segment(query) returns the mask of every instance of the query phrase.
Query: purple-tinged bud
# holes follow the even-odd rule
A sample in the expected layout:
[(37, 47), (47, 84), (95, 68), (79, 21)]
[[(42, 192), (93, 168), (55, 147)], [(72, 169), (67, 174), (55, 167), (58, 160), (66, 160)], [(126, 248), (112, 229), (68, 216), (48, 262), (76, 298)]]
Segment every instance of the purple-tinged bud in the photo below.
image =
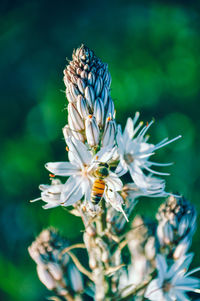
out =
[(92, 147), (95, 146), (97, 146), (99, 142), (99, 136), (100, 132), (96, 121), (95, 117), (89, 114), (85, 122), (85, 131), (88, 144)]
[(105, 127), (102, 139), (102, 144), (103, 148), (105, 146), (111, 146), (111, 147), (113, 146), (115, 142), (116, 130), (116, 124), (114, 120), (110, 117), (108, 117), (106, 121)]
[(77, 99), (77, 109), (79, 113), (83, 119), (86, 119), (89, 114), (89, 112), (86, 100), (80, 95), (79, 95)]
[(103, 126), (104, 120), (104, 105), (101, 99), (99, 97), (95, 100), (94, 109), (94, 115), (96, 119), (97, 123), (99, 126)]
[(85, 89), (85, 97), (91, 109), (92, 108), (93, 108), (95, 98), (95, 94), (93, 88), (91, 86), (87, 86)]

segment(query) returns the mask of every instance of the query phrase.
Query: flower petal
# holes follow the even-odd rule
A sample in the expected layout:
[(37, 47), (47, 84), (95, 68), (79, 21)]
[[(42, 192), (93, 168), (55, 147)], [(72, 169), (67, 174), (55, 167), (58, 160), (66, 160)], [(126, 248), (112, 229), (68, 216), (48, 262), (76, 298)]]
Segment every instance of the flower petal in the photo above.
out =
[(108, 183), (109, 188), (115, 191), (118, 191), (122, 190), (123, 185), (122, 182), (116, 174), (110, 171), (109, 174), (109, 175), (106, 179), (107, 185)]
[(80, 169), (79, 167), (69, 162), (50, 162), (45, 165), (46, 169), (47, 169), (52, 173), (56, 175), (63, 176), (67, 176), (75, 174), (77, 174), (77, 173)]
[(83, 194), (81, 184), (82, 177), (81, 176), (77, 177), (77, 176), (75, 177), (71, 176), (65, 184), (64, 186), (65, 186), (63, 191), (61, 194), (61, 198), (62, 206), (68, 206), (72, 205), (76, 202), (82, 198)]

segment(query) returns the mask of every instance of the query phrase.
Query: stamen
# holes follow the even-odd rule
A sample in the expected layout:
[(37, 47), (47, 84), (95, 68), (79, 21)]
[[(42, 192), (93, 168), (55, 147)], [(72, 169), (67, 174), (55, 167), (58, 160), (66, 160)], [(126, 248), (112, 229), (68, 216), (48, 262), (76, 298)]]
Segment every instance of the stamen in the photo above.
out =
[(49, 174), (50, 177), (53, 178), (56, 176), (53, 174)]
[(146, 166), (144, 166), (145, 169), (150, 172), (158, 175), (168, 176), (171, 174), (167, 173), (164, 173), (152, 170), (152, 169)]
[(43, 199), (40, 197), (32, 200), (29, 201), (31, 202), (35, 202)]
[(94, 116), (90, 114), (89, 116), (88, 114), (88, 118), (92, 119), (93, 117)]
[(160, 144), (155, 145), (155, 148), (153, 149), (157, 149), (156, 150), (165, 146), (181, 138), (183, 136), (180, 135), (172, 139), (167, 141), (165, 139), (166, 142), (162, 144), (158, 143)]
[(67, 145), (66, 147), (66, 151), (68, 152), (69, 151), (69, 147)]

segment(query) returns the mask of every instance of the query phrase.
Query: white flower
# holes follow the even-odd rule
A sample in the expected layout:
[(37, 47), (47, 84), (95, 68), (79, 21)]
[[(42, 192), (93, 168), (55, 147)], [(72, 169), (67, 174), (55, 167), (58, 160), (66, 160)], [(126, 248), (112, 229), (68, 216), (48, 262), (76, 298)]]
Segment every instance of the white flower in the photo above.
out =
[(138, 174), (137, 183), (139, 183), (139, 186), (134, 183), (130, 183), (126, 184), (123, 188), (123, 191), (127, 194), (127, 198), (131, 200), (135, 200), (134, 199), (142, 196), (151, 197), (164, 197), (169, 196), (169, 193), (165, 192), (165, 181), (162, 179), (155, 177), (152, 176), (152, 174), (146, 176), (143, 174)]
[(143, 123), (141, 122), (136, 126), (137, 121), (139, 117), (138, 111), (135, 115), (134, 119), (128, 118), (125, 129), (123, 135), (120, 124), (118, 127), (117, 140), (119, 156), (120, 156), (120, 162), (115, 172), (120, 176), (124, 174), (129, 171), (134, 182), (139, 186), (141, 185), (141, 181), (139, 176), (143, 175), (143, 169), (151, 173), (161, 175), (170, 175), (167, 173), (162, 173), (151, 169), (151, 166), (167, 166), (173, 163), (156, 163), (148, 160), (152, 156), (157, 149), (161, 148), (174, 141), (180, 138), (182, 136), (179, 136), (171, 140), (165, 139), (156, 145), (147, 143), (148, 137), (146, 133), (151, 125), (152, 125), (153, 121), (146, 125), (138, 132), (141, 127), (142, 127)]
[(178, 260), (169, 268), (166, 261), (165, 257), (161, 255), (157, 255), (156, 262), (158, 273), (158, 277), (150, 282), (145, 292), (145, 296), (148, 300), (157, 301), (188, 301), (190, 300), (185, 293), (189, 291), (200, 293), (199, 289), (200, 287), (200, 280), (194, 277), (188, 277), (193, 273), (199, 270), (200, 268), (195, 269), (190, 272), (186, 273), (191, 262), (193, 258), (193, 254), (188, 254), (187, 256), (183, 256)]
[(39, 186), (40, 190), (42, 191), (41, 193), (41, 197), (40, 197), (36, 199), (30, 201), (32, 202), (36, 202), (34, 201), (42, 200), (47, 203), (47, 204), (42, 207), (45, 209), (53, 208), (59, 206), (60, 206), (61, 202), (60, 198), (62, 190), (63, 190), (64, 186), (59, 179), (52, 179), (51, 185), (47, 185), (43, 184)]
[[(86, 146), (80, 141), (72, 137), (66, 139), (69, 149), (69, 158), (70, 162), (63, 162), (47, 163), (46, 168), (52, 173), (59, 176), (70, 176), (65, 184), (61, 194), (61, 204), (64, 206), (68, 206), (72, 205), (79, 200), (84, 196), (86, 201), (90, 203), (91, 195), (91, 191), (92, 185), (95, 179), (94, 172), (98, 165), (98, 162), (108, 162), (112, 157), (114, 150), (107, 147), (103, 148), (93, 157), (91, 153)], [(109, 175), (105, 180), (108, 187), (109, 188), (115, 191), (122, 190), (122, 182), (115, 173), (109, 171)]]

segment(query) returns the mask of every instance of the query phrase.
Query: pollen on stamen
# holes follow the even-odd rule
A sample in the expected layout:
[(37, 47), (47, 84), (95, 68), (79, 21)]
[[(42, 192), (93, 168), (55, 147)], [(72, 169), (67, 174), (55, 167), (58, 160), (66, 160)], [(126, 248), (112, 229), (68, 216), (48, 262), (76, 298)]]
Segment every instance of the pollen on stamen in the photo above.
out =
[(111, 121), (112, 119), (110, 115), (108, 118), (107, 116), (107, 121)]
[(89, 117), (88, 118), (92, 119), (93, 116), (91, 114), (87, 116)]
[(50, 178), (54, 178), (56, 176), (53, 174), (49, 174)]
[(66, 147), (66, 151), (68, 152), (69, 151), (69, 147), (67, 145)]

